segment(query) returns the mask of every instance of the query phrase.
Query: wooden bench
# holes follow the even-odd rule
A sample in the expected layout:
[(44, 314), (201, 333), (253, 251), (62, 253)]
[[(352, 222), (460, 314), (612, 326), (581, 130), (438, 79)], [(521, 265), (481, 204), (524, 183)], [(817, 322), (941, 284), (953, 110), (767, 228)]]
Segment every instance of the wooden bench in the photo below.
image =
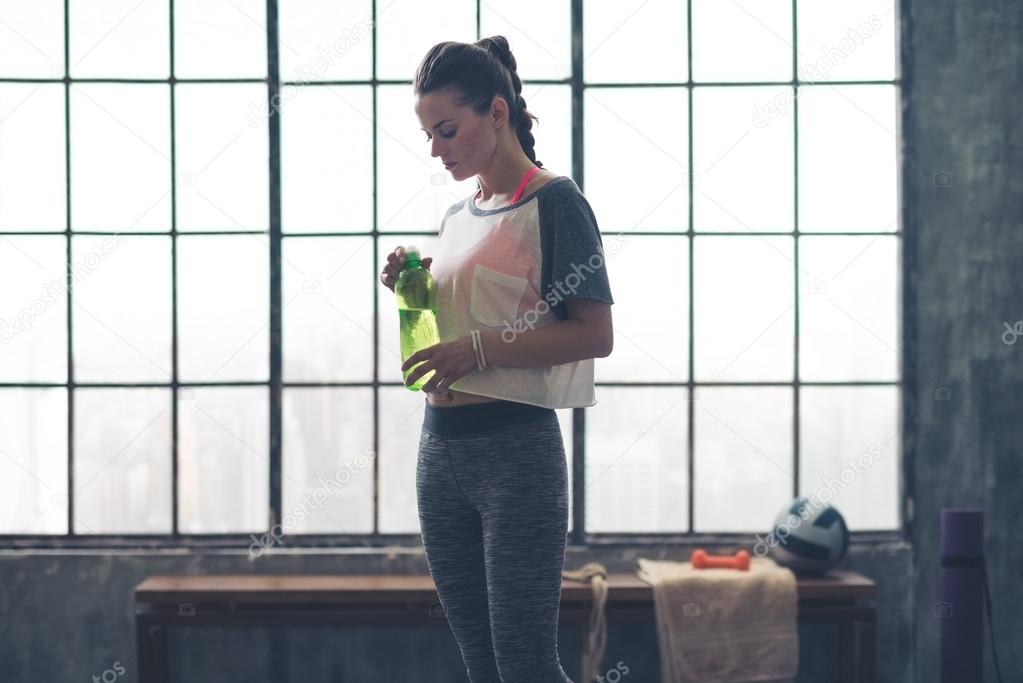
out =
[[(167, 629), (171, 626), (228, 626), (447, 625), (431, 576), (423, 575), (179, 575), (148, 577), (135, 590), (137, 652), (140, 683), (166, 683), (168, 679)], [(876, 594), (876, 583), (856, 572), (834, 571), (822, 577), (797, 578), (798, 621), (839, 623), (838, 665), (841, 683), (852, 682), (855, 627), (859, 625), (859, 682), (874, 683), (876, 614), (872, 601)], [(605, 613), (608, 624), (654, 622), (652, 588), (633, 573), (610, 573)], [(565, 579), (562, 586), (560, 623), (588, 625), (593, 589), (587, 584)]]

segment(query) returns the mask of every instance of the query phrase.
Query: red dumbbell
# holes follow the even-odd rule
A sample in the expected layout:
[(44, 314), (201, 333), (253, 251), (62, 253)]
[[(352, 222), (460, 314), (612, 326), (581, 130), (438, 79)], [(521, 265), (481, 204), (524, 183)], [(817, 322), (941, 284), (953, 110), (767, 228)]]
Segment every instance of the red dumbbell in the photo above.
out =
[(692, 554), (691, 558), (691, 562), (694, 569), (715, 568), (727, 568), (736, 569), (742, 571), (748, 571), (750, 566), (750, 558), (749, 553), (745, 550), (740, 550), (733, 556), (716, 556), (708, 555), (704, 549), (695, 549)]

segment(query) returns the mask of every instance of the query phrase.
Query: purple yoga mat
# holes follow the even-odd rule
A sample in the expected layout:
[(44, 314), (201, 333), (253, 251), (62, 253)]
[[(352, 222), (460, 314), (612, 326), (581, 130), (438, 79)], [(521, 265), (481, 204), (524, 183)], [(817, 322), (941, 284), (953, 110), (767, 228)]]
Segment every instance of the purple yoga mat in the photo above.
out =
[(958, 683), (983, 680), (983, 620), (984, 578), (983, 555), (983, 512), (975, 509), (943, 509), (940, 514), (940, 602), (935, 604), (934, 613), (940, 623), (941, 649), (941, 683)]

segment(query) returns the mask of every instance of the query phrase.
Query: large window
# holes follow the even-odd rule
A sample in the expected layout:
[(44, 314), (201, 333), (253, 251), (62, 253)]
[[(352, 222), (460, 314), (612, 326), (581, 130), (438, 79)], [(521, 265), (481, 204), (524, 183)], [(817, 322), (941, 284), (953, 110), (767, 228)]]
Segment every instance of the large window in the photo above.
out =
[(418, 542), (414, 471), (424, 397), (402, 386), (393, 295), (376, 280), (387, 253), (400, 244), (418, 244), (430, 254), (444, 210), (476, 189), (473, 181), (453, 182), (433, 158), (413, 111), (411, 77), (425, 50), (438, 41), (506, 35), (518, 60), (528, 107), (538, 115), (536, 155), (550, 170), (575, 177), (598, 215), (615, 300), (615, 350), (597, 363), (597, 406), (558, 412), (570, 460), (573, 540), (763, 532), (794, 495), (825, 494), (858, 532), (899, 528), (899, 253), (895, 15), (891, 4), (781, 1), (516, 2), (383, 0), (345, 3), (237, 0), (111, 1), (88, 7), (53, 0), (9, 5), (0, 12), (0, 534), (4, 545), (74, 543), (377, 544)]

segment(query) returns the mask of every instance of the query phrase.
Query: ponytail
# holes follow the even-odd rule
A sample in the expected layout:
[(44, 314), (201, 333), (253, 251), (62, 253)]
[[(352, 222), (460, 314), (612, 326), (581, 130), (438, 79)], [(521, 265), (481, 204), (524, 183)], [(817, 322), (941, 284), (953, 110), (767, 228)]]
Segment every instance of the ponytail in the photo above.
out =
[(431, 92), (453, 86), (460, 91), (460, 104), (470, 104), (478, 115), (484, 115), (489, 109), (494, 96), (500, 95), (509, 103), (509, 125), (513, 126), (518, 140), (525, 154), (535, 165), (542, 168), (543, 164), (536, 159), (535, 139), (531, 131), (534, 122), (540, 120), (528, 110), (522, 92), (522, 84), (517, 72), (517, 64), (505, 36), (495, 35), (470, 44), (448, 41), (433, 46), (417, 69), (413, 83), (415, 94)]
[(511, 124), (514, 125), (517, 137), (523, 150), (529, 159), (539, 167), (543, 167), (542, 163), (536, 160), (535, 145), (535, 139), (531, 132), (534, 120), (538, 121), (537, 117), (528, 111), (525, 99), (522, 95), (522, 84), (517, 72), (517, 64), (507, 40), (504, 36), (499, 35), (484, 38), (474, 44), (485, 49), (498, 60), (501, 65), (507, 70), (511, 78), (513, 96), (509, 103), (511, 110)]

